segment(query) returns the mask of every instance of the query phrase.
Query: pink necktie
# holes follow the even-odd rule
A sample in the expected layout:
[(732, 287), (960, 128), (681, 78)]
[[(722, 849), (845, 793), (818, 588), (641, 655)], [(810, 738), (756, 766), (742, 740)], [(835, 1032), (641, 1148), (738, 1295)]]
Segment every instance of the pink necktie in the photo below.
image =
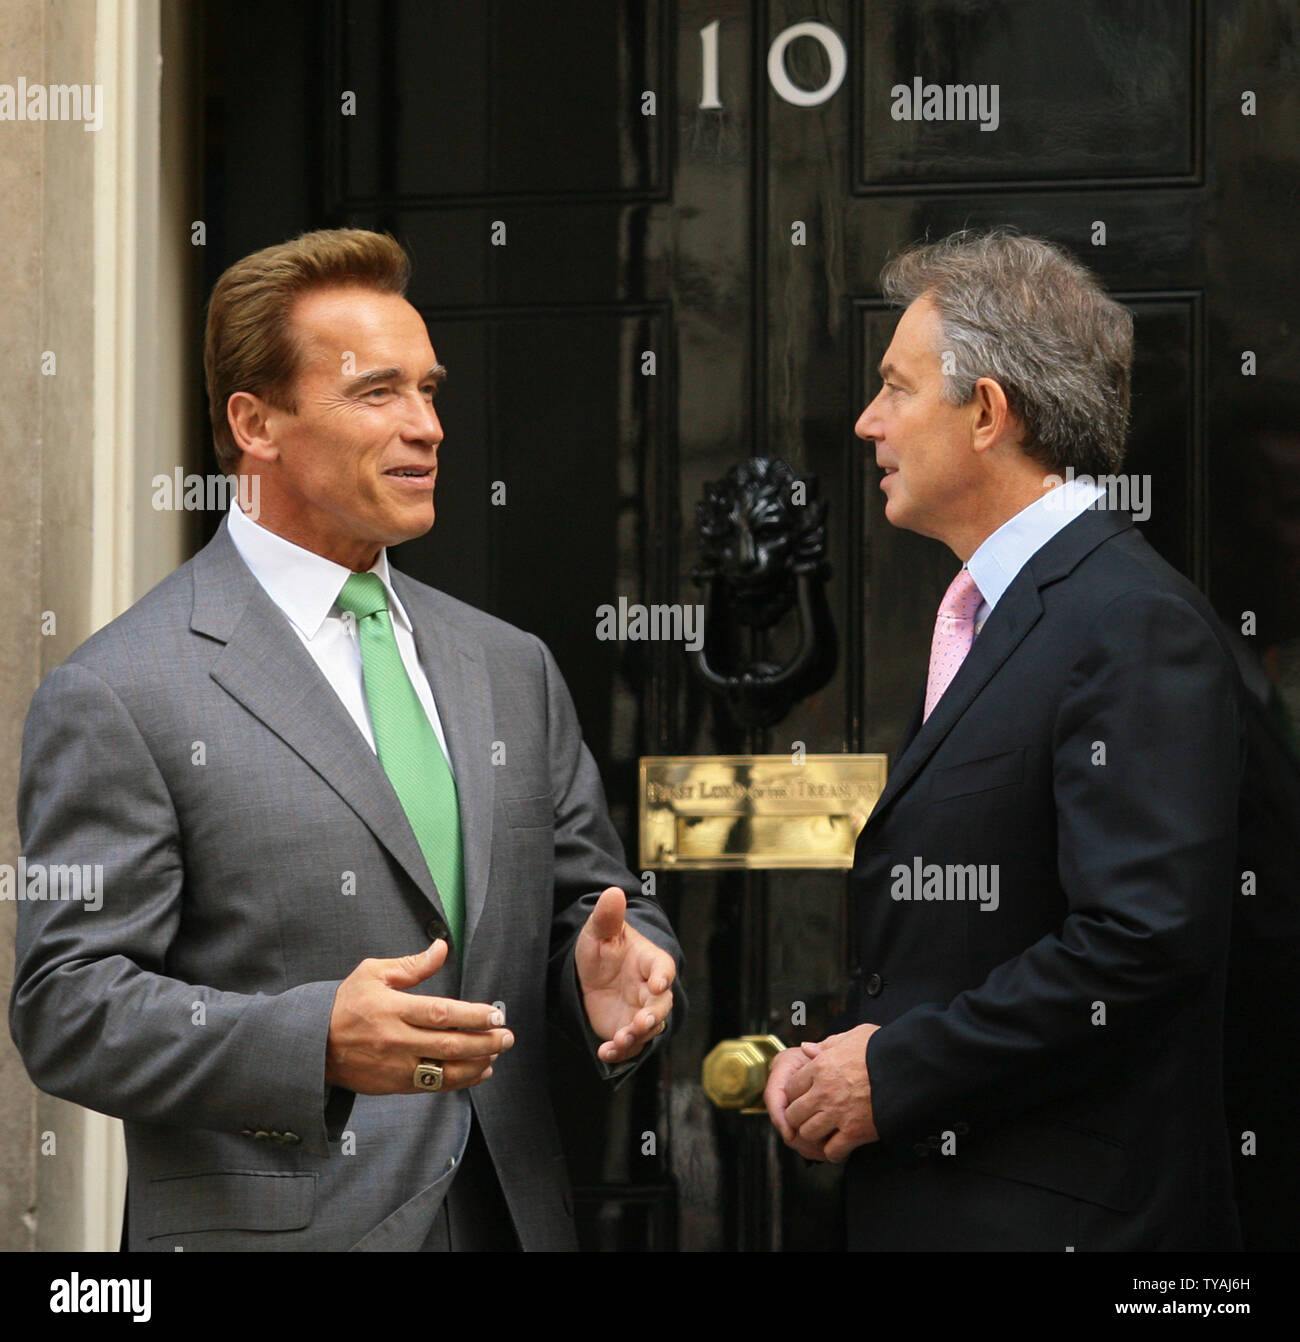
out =
[(982, 601), (982, 596), (969, 570), (963, 567), (947, 589), (939, 608), (932, 642), (923, 718), (927, 720), (935, 706), (953, 679), (973, 644), (975, 616)]

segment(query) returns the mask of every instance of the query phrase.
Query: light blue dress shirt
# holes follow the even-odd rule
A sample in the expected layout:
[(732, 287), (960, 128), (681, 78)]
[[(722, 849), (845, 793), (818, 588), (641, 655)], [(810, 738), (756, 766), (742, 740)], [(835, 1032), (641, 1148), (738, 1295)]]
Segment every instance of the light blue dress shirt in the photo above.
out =
[(991, 612), (1021, 570), (1037, 551), (1091, 506), (1106, 491), (1094, 481), (1069, 479), (1049, 491), (1006, 521), (981, 544), (966, 563), (983, 599), (976, 613), (975, 634), (979, 633)]

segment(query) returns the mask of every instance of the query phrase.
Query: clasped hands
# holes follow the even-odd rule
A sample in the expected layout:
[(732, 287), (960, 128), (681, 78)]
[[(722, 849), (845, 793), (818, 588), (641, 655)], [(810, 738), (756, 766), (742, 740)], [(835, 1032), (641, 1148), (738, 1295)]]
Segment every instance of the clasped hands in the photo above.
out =
[(772, 1063), (763, 1097), (772, 1123), (788, 1146), (809, 1160), (842, 1163), (856, 1147), (879, 1139), (874, 1120), (867, 1057), (868, 1040), (881, 1027), (867, 1023), (817, 1042), (807, 1042), (781, 1052)]
[[(368, 1095), (421, 1093), (412, 1080), (415, 1064), (424, 1057), (443, 1063), (443, 1090), (466, 1089), (488, 1079), (499, 1056), (513, 1046), (514, 1039), (498, 1006), (409, 992), (443, 968), (449, 947), (440, 939), (418, 955), (362, 961), (338, 987), (332, 1009), (326, 1051), (325, 1083)], [(575, 945), (574, 958), (584, 1009), (592, 1029), (602, 1040), (597, 1057), (611, 1066), (631, 1059), (666, 1028), (676, 967), (671, 956), (626, 922), (626, 895), (615, 886), (602, 892)]]

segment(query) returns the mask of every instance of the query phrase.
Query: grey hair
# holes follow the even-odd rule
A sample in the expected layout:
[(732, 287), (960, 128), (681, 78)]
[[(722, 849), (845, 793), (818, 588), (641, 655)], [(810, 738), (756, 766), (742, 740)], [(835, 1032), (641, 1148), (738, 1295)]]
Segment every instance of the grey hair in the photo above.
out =
[(1095, 275), (1052, 243), (1003, 228), (985, 232), (963, 230), (933, 243), (916, 244), (888, 261), (881, 273), (881, 288), (888, 302), (905, 307), (923, 295), (934, 304), (941, 322), (941, 358), (946, 355), (942, 399), (958, 407), (971, 401), (977, 378), (988, 377), (999, 383), (1024, 430), (1023, 451), (1055, 470), (1097, 475), (1116, 471), (1122, 462), (1128, 425), (1133, 338), (1132, 314), (1105, 293)]

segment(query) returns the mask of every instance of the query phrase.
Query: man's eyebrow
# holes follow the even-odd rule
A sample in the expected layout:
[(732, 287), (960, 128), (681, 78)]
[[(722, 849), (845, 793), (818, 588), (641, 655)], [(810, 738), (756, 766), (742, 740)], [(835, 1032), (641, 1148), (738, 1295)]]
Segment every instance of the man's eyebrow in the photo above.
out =
[[(369, 387), (402, 378), (402, 369), (395, 367), (369, 370), (348, 383), (344, 389), (344, 395), (352, 395)], [(431, 381), (440, 385), (448, 375), (445, 366), (440, 363), (431, 367), (420, 379), (421, 385)]]
[(882, 362), (878, 369), (882, 381), (893, 381), (910, 384), (910, 380), (891, 362)]

